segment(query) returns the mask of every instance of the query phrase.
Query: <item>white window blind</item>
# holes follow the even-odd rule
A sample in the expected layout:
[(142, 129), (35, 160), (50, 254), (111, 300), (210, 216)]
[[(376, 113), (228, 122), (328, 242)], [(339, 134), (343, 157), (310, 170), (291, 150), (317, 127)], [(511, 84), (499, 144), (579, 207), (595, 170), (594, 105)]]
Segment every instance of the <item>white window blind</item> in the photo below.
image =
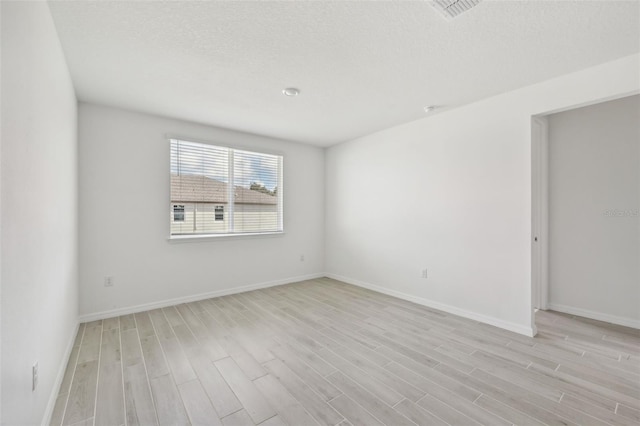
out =
[(170, 172), (171, 176), (170, 193), (170, 220), (171, 236), (238, 234), (283, 232), (282, 177), (283, 156), (235, 149), (175, 139), (170, 139)]

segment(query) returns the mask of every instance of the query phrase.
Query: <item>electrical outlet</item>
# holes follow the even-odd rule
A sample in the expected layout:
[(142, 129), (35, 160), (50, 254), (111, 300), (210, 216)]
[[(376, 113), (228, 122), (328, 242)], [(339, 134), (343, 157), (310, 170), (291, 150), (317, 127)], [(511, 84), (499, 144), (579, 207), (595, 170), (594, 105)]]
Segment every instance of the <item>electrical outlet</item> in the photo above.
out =
[(421, 271), (421, 277), (426, 279), (427, 277), (428, 279), (428, 271), (426, 268)]
[(38, 383), (38, 362), (36, 362), (32, 367), (32, 391), (35, 391), (37, 387)]
[(305, 261), (305, 257), (303, 253), (301, 256), (300, 254), (300, 261), (303, 262)]
[(110, 287), (114, 286), (114, 277), (112, 276), (106, 276), (104, 279), (104, 286), (106, 287)]

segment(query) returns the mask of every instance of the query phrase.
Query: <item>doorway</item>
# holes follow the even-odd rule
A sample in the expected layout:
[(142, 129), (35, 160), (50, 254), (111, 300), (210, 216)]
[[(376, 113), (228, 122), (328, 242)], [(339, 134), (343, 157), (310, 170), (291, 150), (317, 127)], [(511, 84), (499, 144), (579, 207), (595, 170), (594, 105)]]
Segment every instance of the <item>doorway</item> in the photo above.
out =
[(547, 309), (640, 329), (640, 257), (640, 126), (640, 95), (634, 95), (531, 118), (531, 177), (532, 181), (531, 266), (531, 302), (534, 319), (536, 309)]

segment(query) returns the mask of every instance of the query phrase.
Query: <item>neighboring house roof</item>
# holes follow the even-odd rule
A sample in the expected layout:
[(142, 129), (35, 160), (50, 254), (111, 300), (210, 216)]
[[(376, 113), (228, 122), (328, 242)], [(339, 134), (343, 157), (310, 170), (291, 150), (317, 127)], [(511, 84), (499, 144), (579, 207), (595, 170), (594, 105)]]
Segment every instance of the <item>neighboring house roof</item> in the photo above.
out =
[[(228, 184), (224, 182), (200, 175), (177, 175), (171, 174), (171, 202), (175, 202), (224, 203), (228, 202), (227, 194)], [(235, 186), (235, 202), (241, 204), (268, 204), (273, 205), (277, 204), (277, 197), (240, 186)]]

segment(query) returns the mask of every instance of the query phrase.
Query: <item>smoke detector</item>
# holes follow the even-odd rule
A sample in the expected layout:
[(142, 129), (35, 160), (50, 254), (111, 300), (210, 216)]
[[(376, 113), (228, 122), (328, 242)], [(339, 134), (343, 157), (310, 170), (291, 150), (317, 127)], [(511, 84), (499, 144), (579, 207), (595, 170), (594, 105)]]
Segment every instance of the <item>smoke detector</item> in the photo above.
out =
[(287, 96), (290, 97), (294, 97), (299, 95), (300, 94), (300, 90), (298, 88), (290, 87), (282, 90), (282, 93)]
[(429, 2), (433, 8), (437, 10), (446, 20), (450, 20), (456, 17), (474, 7), (479, 4), (483, 0), (430, 0)]

